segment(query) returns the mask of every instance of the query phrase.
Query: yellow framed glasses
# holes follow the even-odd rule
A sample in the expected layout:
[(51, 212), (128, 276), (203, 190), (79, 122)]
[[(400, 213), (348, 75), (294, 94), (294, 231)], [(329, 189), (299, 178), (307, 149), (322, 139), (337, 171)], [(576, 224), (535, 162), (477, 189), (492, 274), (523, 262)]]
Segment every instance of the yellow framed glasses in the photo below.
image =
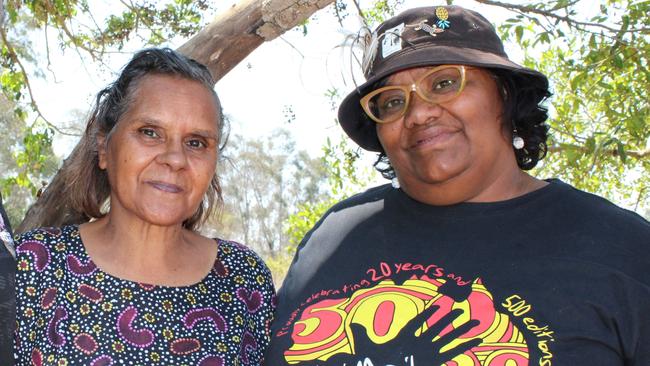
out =
[(366, 114), (374, 121), (378, 123), (390, 123), (402, 117), (408, 109), (411, 93), (415, 92), (421, 99), (433, 104), (439, 104), (455, 98), (461, 93), (465, 86), (466, 76), (465, 65), (444, 65), (430, 69), (411, 85), (393, 85), (382, 87), (373, 91), (361, 98), (360, 103)]

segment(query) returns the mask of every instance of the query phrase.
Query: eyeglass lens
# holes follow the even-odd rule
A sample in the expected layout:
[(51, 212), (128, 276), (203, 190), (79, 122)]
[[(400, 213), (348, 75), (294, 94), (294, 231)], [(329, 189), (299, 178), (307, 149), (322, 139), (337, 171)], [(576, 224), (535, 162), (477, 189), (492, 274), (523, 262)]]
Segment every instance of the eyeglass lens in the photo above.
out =
[[(459, 94), (463, 83), (461, 69), (454, 67), (439, 69), (434, 69), (419, 80), (416, 85), (416, 93), (425, 100), (431, 103), (441, 103), (450, 100)], [(411, 91), (411, 86), (390, 86), (378, 89), (382, 90), (369, 99), (367, 112), (371, 113), (375, 118), (383, 122), (389, 122), (400, 117), (408, 107), (409, 98)]]

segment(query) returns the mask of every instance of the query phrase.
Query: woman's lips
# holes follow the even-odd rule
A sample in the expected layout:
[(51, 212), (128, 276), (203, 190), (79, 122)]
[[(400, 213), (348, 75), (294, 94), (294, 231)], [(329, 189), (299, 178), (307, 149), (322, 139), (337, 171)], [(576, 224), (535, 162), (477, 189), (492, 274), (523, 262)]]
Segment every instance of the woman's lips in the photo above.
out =
[(417, 133), (410, 139), (409, 149), (413, 149), (415, 150), (425, 148), (435, 148), (445, 143), (455, 135), (458, 131), (454, 129), (446, 127), (439, 127), (431, 127), (427, 129)]
[(183, 191), (183, 189), (179, 186), (172, 184), (163, 182), (155, 181), (149, 181), (148, 184), (161, 191), (169, 193), (179, 193)]

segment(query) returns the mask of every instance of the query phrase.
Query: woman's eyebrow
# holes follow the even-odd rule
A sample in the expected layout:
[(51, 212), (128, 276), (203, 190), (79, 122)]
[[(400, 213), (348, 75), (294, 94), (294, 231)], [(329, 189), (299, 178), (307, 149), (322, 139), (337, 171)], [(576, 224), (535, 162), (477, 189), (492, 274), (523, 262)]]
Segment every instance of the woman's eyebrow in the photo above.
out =
[(131, 120), (133, 121), (131, 122), (137, 122), (147, 124), (147, 125), (164, 126), (164, 123), (160, 120), (156, 118), (147, 116), (137, 116)]
[[(163, 121), (153, 117), (144, 116), (140, 117), (137, 117), (132, 120), (136, 122), (144, 123), (148, 125), (152, 125), (160, 127), (165, 127), (165, 123)], [(214, 131), (198, 129), (199, 130), (192, 130), (189, 134), (205, 138), (214, 139), (218, 139), (218, 134)]]
[(195, 130), (190, 134), (205, 138), (212, 139), (217, 139), (217, 135), (214, 131), (204, 130)]

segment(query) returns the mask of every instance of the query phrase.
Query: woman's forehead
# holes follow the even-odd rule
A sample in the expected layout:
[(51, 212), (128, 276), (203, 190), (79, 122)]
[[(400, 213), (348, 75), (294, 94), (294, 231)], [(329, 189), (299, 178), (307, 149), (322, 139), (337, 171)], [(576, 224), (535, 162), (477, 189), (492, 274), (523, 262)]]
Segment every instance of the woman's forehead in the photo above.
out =
[(214, 92), (198, 81), (173, 75), (154, 74), (143, 77), (135, 86), (131, 93), (130, 100), (127, 108), (117, 124), (121, 125), (125, 122), (148, 122), (156, 125), (165, 126), (174, 121), (187, 119), (176, 115), (186, 113), (184, 116), (191, 117), (196, 121), (204, 119), (209, 120), (213, 123), (208, 126), (210, 130), (218, 130), (222, 122), (219, 103)]
[(387, 79), (387, 84), (392, 84), (396, 83), (401, 84), (408, 82), (414, 82), (417, 78), (419, 76), (429, 70), (434, 66), (427, 66), (423, 67), (420, 67), (407, 69), (396, 72), (390, 75)]
[(416, 81), (419, 76), (429, 71), (434, 68), (442, 67), (447, 66), (453, 66), (451, 65), (428, 65), (430, 66), (425, 66), (410, 68), (398, 71), (390, 75), (386, 80), (388, 84), (410, 82)]
[(411, 68), (398, 71), (390, 75), (384, 79), (383, 85), (394, 85), (401, 84), (414, 83), (420, 76), (434, 68), (443, 68), (447, 66), (450, 67), (464, 66), (466, 71), (481, 71), (483, 72), (487, 70), (481, 67), (463, 65), (455, 64), (445, 64), (439, 65), (431, 65)]

